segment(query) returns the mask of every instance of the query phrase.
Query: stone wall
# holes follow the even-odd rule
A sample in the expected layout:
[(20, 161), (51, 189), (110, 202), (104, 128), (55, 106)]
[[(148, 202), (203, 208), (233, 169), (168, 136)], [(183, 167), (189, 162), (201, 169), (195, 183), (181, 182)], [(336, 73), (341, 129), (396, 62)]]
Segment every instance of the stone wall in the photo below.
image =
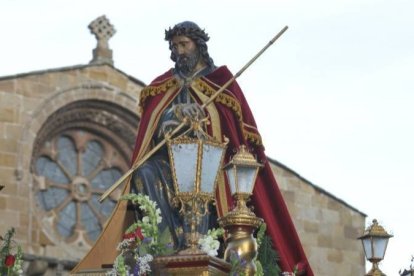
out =
[(276, 179), (284, 197), (307, 256), (315, 274), (316, 275), (335, 275), (339, 276), (360, 275), (364, 275), (365, 271), (365, 259), (363, 249), (361, 243), (357, 238), (362, 234), (365, 226), (365, 215), (349, 205), (318, 187), (312, 184), (288, 168), (275, 161), (271, 163)]
[[(36, 72), (0, 78), (0, 185), (5, 186), (0, 193), (0, 234), (5, 233), (12, 225), (16, 230), (16, 239), (23, 247), (25, 253), (29, 254), (53, 257), (59, 259), (74, 259), (68, 257), (67, 252), (63, 251), (56, 242), (51, 242), (49, 237), (45, 234), (35, 208), (36, 200), (33, 195), (34, 183), (33, 177), (30, 172), (30, 166), (33, 147), (38, 131), (53, 113), (73, 102), (85, 100), (98, 100), (118, 105), (134, 114), (138, 117), (138, 99), (143, 83), (107, 65), (87, 65)], [(80, 252), (78, 258), (85, 253)]]

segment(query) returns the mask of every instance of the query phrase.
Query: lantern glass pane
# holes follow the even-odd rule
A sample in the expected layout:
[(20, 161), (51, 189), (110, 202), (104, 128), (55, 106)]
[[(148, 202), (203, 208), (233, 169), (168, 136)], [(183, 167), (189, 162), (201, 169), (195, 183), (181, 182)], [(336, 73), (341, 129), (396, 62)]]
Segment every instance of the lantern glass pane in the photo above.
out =
[(203, 151), (201, 169), (202, 170), (201, 175), (201, 188), (200, 188), (202, 192), (210, 193), (214, 192), (215, 181), (220, 169), (222, 156), (224, 149), (219, 147), (207, 144), (203, 144)]
[(362, 239), (363, 246), (367, 260), (372, 259), (373, 255), (373, 253), (371, 239), (370, 237), (365, 237), (367, 238)]
[(232, 165), (233, 166), (229, 166), (225, 169), (227, 177), (229, 182), (231, 194), (233, 195), (237, 192), (236, 187), (236, 183), (235, 185), (236, 179), (236, 168)]
[(194, 143), (188, 144), (172, 144), (171, 146), (173, 158), (173, 164), (175, 171), (179, 188), (179, 192), (190, 192), (195, 190), (196, 171), (197, 165), (197, 157), (198, 145)]
[(374, 258), (383, 259), (384, 257), (388, 241), (388, 238), (382, 237), (373, 237), (374, 256), (373, 256)]
[(237, 176), (238, 192), (241, 193), (251, 193), (253, 188), (256, 173), (257, 169), (256, 167), (238, 166), (237, 171)]

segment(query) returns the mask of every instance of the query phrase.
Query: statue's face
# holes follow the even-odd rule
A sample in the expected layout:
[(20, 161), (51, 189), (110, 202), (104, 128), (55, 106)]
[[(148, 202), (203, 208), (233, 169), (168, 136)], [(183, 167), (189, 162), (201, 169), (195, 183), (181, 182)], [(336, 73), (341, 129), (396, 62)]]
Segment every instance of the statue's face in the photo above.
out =
[(176, 64), (175, 66), (178, 71), (187, 76), (188, 76), (195, 72), (198, 64), (200, 60), (200, 55), (196, 43), (191, 39), (185, 36), (174, 36), (171, 42), (171, 49), (176, 57)]
[(197, 47), (193, 40), (185, 36), (174, 36), (171, 41), (171, 48), (173, 52), (177, 57), (181, 55), (185, 55), (188, 56), (194, 53), (197, 49)]

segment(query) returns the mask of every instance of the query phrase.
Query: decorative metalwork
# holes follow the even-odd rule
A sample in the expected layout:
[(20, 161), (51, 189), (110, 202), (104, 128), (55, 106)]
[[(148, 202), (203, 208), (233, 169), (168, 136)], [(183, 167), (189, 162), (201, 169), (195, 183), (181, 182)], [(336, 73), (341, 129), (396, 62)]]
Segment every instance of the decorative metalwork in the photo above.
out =
[[(227, 143), (220, 143), (202, 131), (200, 121), (192, 121), (190, 130), (177, 138), (167, 140), (168, 150), (174, 184), (175, 193), (174, 202), (180, 208), (179, 212), (183, 215), (185, 221), (190, 227), (190, 233), (185, 233), (188, 249), (180, 252), (180, 254), (198, 254), (203, 253), (198, 248), (198, 242), (202, 234), (197, 231), (198, 226), (201, 218), (208, 214), (208, 204), (214, 200), (217, 182), (222, 164)], [(192, 132), (196, 138), (192, 138), (187, 135)]]
[(374, 219), (371, 225), (365, 230), (363, 235), (359, 238), (362, 242), (366, 258), (372, 263), (372, 267), (370, 271), (365, 275), (370, 276), (379, 276), (386, 275), (378, 268), (378, 263), (384, 258), (389, 238), (393, 237), (393, 235), (388, 234), (386, 230), (382, 226), (378, 224), (378, 220)]
[(256, 259), (258, 252), (257, 242), (253, 236), (253, 232), (263, 223), (263, 219), (259, 218), (247, 207), (246, 203), (249, 199), (252, 193), (254, 186), (258, 170), (262, 165), (258, 163), (252, 154), (247, 151), (246, 147), (242, 145), (237, 153), (229, 163), (225, 166), (227, 175), (229, 179), (232, 194), (236, 201), (236, 207), (219, 220), (219, 224), (227, 231), (228, 235), (226, 242), (227, 244), (224, 255), (225, 261), (230, 261), (231, 253), (235, 251), (245, 263), (243, 270), (244, 275), (255, 275), (256, 269), (254, 261)]

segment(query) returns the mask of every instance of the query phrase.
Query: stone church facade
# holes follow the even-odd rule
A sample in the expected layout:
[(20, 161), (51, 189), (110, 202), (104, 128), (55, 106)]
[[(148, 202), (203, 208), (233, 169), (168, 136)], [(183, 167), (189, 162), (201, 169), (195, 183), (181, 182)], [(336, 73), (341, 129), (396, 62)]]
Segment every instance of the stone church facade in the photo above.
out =
[[(134, 146), (136, 130), (139, 123), (138, 101), (140, 92), (145, 83), (113, 67), (112, 54), (107, 42), (113, 32), (98, 33), (90, 26), (99, 41), (90, 64), (20, 74), (11, 76), (0, 77), (0, 185), (4, 187), (0, 194), (0, 235), (13, 226), (16, 230), (16, 241), (23, 246), (26, 275), (66, 275), (79, 259), (83, 257), (94, 242), (105, 224), (120, 193), (116, 191), (103, 205), (98, 202), (99, 196), (129, 168), (129, 160)], [(310, 262), (316, 275), (363, 275), (365, 262), (362, 247), (356, 239), (364, 230), (366, 215), (303, 178), (293, 171), (274, 160), (270, 160), (276, 177)]]

